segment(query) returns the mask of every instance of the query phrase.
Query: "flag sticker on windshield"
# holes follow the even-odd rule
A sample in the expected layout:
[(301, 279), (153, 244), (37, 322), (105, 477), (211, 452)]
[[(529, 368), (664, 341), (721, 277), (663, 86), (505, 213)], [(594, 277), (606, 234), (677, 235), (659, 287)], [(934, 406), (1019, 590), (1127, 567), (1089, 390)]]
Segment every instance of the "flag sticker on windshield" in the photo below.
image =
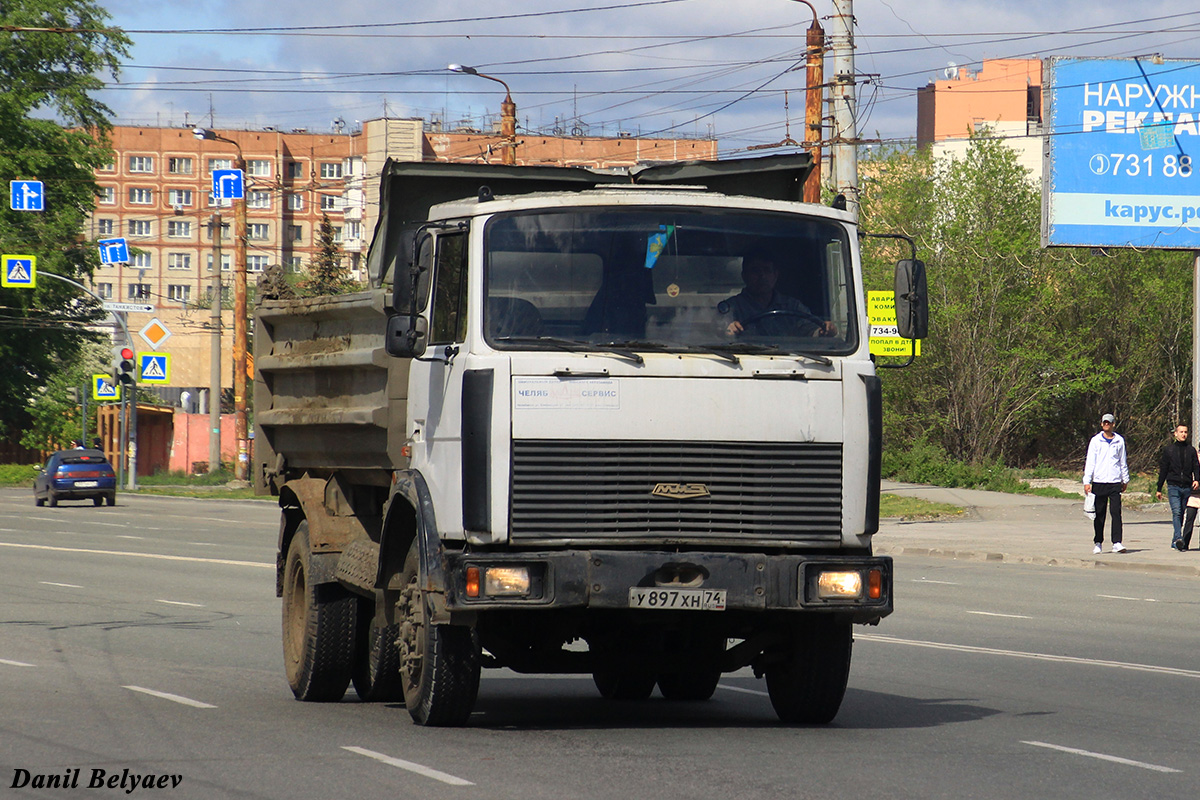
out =
[(675, 229), (674, 225), (660, 225), (660, 232), (652, 234), (648, 237), (648, 241), (645, 268), (652, 269), (655, 265), (659, 257), (664, 250)]

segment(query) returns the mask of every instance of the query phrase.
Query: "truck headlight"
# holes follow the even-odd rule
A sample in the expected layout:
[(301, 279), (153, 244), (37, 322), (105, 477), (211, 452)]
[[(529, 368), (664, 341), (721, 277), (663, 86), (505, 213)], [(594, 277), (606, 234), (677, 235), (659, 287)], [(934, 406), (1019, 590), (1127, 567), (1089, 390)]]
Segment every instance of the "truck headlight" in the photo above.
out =
[(817, 591), (819, 599), (858, 599), (862, 597), (863, 581), (862, 574), (858, 571), (823, 571), (818, 574), (817, 585)]
[(531, 586), (530, 571), (527, 566), (489, 566), (484, 569), (484, 595), (489, 596), (522, 596), (529, 595)]

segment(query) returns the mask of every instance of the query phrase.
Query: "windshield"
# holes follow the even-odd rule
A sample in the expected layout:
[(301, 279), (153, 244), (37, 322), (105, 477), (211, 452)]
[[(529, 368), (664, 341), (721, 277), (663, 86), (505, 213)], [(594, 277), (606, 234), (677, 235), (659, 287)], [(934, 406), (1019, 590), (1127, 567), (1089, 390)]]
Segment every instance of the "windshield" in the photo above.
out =
[(485, 230), (486, 259), (484, 324), (487, 341), (496, 348), (601, 349), (606, 345), (645, 350), (706, 350), (718, 353), (846, 353), (857, 343), (849, 290), (849, 246), (844, 227), (829, 221), (788, 214), (641, 207), (544, 211), (496, 215)]

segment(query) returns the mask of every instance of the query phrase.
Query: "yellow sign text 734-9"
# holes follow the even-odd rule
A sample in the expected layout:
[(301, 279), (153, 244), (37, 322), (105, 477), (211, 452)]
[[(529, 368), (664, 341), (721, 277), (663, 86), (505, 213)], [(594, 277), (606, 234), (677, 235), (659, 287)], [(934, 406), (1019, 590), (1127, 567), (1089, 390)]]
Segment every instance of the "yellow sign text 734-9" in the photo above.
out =
[[(894, 291), (871, 291), (866, 294), (870, 329), (869, 350), (872, 355), (879, 356), (905, 357), (914, 354), (914, 341), (899, 336), (896, 315)], [(921, 355), (921, 340), (915, 340), (915, 355)]]

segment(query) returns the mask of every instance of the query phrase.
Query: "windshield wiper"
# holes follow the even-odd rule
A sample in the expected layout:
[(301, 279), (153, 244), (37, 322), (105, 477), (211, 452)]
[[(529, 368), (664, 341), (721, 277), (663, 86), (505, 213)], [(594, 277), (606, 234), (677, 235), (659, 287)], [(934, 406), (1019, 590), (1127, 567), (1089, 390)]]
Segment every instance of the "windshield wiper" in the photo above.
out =
[(636, 340), (605, 343), (609, 345), (625, 348), (650, 350), (662, 352), (672, 352), (699, 353), (716, 356), (736, 364), (740, 364), (739, 359), (734, 355), (718, 350), (714, 350), (704, 345)]
[(543, 345), (569, 352), (592, 352), (597, 351), (628, 359), (639, 365), (644, 364), (644, 359), (637, 353), (615, 346), (604, 344), (595, 344), (573, 340), (544, 336), (507, 336), (497, 337), (492, 341), (507, 343)]
[(727, 343), (704, 345), (704, 347), (722, 351), (736, 352), (748, 354), (757, 353), (766, 353), (793, 356), (807, 359), (828, 366), (833, 364), (832, 360), (824, 356), (797, 350), (782, 350), (778, 345), (753, 343)]

